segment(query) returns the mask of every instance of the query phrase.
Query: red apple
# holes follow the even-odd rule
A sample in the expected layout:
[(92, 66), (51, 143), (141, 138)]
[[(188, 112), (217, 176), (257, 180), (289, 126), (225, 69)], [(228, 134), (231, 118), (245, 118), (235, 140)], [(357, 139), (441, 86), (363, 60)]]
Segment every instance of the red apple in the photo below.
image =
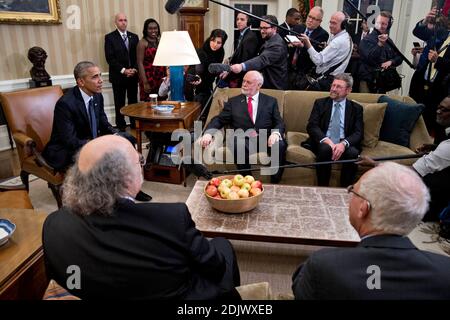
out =
[(218, 187), (220, 185), (221, 181), (219, 178), (213, 178), (211, 179), (209, 184), (211, 185), (215, 185), (213, 186)]
[(206, 189), (206, 192), (209, 196), (214, 197), (218, 194), (218, 189), (213, 185), (208, 185)]
[(253, 196), (256, 196), (260, 194), (262, 191), (261, 189), (257, 188), (253, 188), (250, 190), (250, 194)]
[(262, 185), (261, 181), (257, 180), (258, 181), (254, 181), (251, 185), (252, 188), (258, 188), (262, 190)]
[(219, 195), (221, 194), (217, 194), (213, 197), (217, 199), (221, 199), (223, 198)]

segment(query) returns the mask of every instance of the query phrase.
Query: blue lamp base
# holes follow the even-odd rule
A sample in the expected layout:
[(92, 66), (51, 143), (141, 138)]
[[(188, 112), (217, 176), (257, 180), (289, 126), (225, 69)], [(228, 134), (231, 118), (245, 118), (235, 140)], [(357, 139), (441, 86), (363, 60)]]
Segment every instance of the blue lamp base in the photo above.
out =
[(182, 66), (170, 66), (170, 72), (171, 100), (176, 101), (185, 101), (184, 96), (184, 67)]

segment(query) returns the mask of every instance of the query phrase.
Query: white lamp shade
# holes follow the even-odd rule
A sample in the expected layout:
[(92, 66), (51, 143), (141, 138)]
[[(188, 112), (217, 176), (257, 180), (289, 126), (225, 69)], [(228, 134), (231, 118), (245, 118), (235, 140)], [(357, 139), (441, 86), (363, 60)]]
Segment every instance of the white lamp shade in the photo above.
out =
[(201, 64), (194, 46), (190, 37), (187, 31), (169, 31), (167, 32), (163, 32), (159, 43), (153, 65), (158, 66), (177, 66), (194, 65)]

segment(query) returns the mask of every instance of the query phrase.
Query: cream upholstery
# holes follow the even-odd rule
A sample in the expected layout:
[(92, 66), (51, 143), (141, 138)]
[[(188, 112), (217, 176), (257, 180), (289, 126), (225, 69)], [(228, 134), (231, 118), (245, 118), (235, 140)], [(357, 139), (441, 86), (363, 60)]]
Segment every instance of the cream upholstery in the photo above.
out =
[[(329, 92), (291, 91), (283, 91), (262, 89), (261, 92), (275, 97), (279, 104), (280, 112), (285, 122), (286, 128), (286, 138), (288, 145), (286, 157), (288, 162), (297, 163), (310, 163), (315, 161), (315, 155), (310, 151), (300, 146), (301, 142), (307, 139), (306, 127), (315, 99), (329, 96)], [(413, 154), (415, 149), (425, 143), (432, 143), (427, 131), (422, 117), (420, 117), (411, 134), (409, 148), (378, 140), (379, 131), (381, 124), (380, 112), (384, 112), (384, 108), (377, 103), (381, 94), (373, 94), (351, 93), (348, 98), (363, 104), (365, 108), (375, 108), (370, 110), (370, 114), (366, 114), (365, 121), (376, 121), (365, 126), (365, 130), (369, 130), (368, 140), (364, 144), (372, 147), (363, 146), (362, 155), (367, 155), (371, 157), (381, 157)], [(316, 180), (313, 168), (297, 168), (285, 170), (281, 183), (296, 185), (316, 185)], [(207, 120), (207, 123), (222, 110), (223, 104), (228, 98), (240, 94), (240, 89), (218, 89), (214, 97)], [(337, 186), (339, 180), (340, 166), (334, 165), (330, 185)], [(210, 170), (225, 169), (233, 169), (235, 165), (212, 164)], [(405, 102), (415, 103), (410, 97), (392, 96), (390, 97)], [(416, 159), (399, 161), (410, 166)], [(359, 167), (359, 175), (369, 168)], [(268, 181), (264, 177), (262, 181)]]

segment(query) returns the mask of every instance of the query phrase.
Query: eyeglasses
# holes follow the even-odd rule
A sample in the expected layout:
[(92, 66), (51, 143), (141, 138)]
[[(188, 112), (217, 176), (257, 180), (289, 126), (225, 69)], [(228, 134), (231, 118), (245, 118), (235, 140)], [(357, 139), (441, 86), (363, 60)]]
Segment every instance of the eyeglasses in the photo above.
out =
[(450, 112), (450, 109), (440, 106), (437, 108), (440, 112), (447, 113), (445, 112)]
[(273, 28), (272, 26), (268, 27), (259, 27), (260, 30), (265, 30)]
[(313, 17), (314, 16), (308, 15), (307, 18), (308, 18), (315, 21), (320, 22), (322, 21), (322, 19)]
[(369, 200), (355, 191), (354, 190), (354, 185), (349, 185), (347, 188), (347, 193), (352, 193), (357, 196), (361, 198), (367, 202), (368, 204), (368, 208), (370, 212), (371, 207), (371, 204)]
[(141, 167), (144, 167), (146, 163), (146, 161), (145, 157), (141, 154), (139, 154), (139, 163)]

